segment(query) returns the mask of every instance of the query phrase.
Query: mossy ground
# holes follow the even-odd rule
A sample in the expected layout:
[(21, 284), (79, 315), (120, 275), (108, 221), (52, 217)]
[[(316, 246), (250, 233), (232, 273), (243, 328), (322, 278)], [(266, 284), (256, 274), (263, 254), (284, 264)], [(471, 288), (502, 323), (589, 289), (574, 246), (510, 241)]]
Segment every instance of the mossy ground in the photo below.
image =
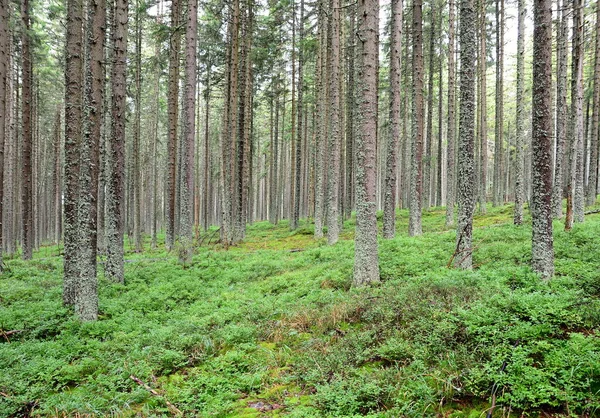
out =
[[(389, 241), (380, 240), (381, 284), (364, 288), (352, 287), (354, 219), (345, 222), (340, 242), (334, 246), (313, 239), (313, 227), (304, 221), (296, 232), (289, 232), (287, 221), (274, 226), (262, 221), (249, 227), (245, 242), (226, 251), (215, 244), (199, 248), (190, 266), (179, 266), (176, 254), (159, 249), (126, 254), (126, 285), (117, 285), (100, 278), (100, 320), (81, 324), (61, 302), (62, 261), (55, 247), (43, 247), (32, 261), (6, 260), (7, 270), (0, 278), (0, 408), (0, 416), (71, 416), (77, 413), (98, 416), (172, 416), (167, 400), (187, 416), (252, 417), (430, 416), (483, 417), (495, 391), (497, 407), (494, 416), (520, 415), (589, 416), (600, 415), (600, 341), (596, 335), (600, 322), (600, 214), (589, 215), (584, 223), (565, 234), (562, 222), (555, 221), (556, 278), (544, 284), (529, 270), (531, 225), (513, 226), (511, 206), (504, 206), (475, 216), (475, 270), (467, 272), (446, 268), (455, 244), (455, 231), (444, 226), (443, 207), (424, 213), (422, 237), (407, 238), (407, 212), (398, 211), (398, 237)], [(157, 397), (131, 379), (132, 374), (158, 392)]]

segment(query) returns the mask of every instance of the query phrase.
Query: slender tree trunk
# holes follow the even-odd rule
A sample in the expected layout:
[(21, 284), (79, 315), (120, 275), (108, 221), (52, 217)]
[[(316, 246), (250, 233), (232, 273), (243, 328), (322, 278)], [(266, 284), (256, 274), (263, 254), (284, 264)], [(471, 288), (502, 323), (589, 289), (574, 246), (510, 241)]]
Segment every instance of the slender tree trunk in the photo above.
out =
[(442, 46), (440, 43), (439, 66), (438, 100), (438, 142), (436, 156), (436, 164), (437, 162), (436, 175), (437, 175), (434, 189), (435, 195), (436, 193), (434, 206), (442, 206), (442, 165), (443, 161), (442, 157), (443, 127), (443, 55), (441, 54)]
[(503, 65), (504, 19), (504, 0), (496, 0), (496, 84), (495, 123), (495, 139), (494, 162), (494, 207), (503, 203), (503, 157), (504, 153), (503, 148), (503, 137), (504, 133), (503, 124), (503, 108), (504, 104), (503, 99)]
[(328, 212), (327, 223), (328, 227), (327, 236), (329, 245), (333, 245), (338, 241), (340, 232), (339, 213), (339, 190), (340, 170), (341, 138), (342, 134), (340, 120), (341, 111), (340, 105), (340, 0), (330, 0), (330, 31), (329, 35), (330, 39), (329, 57), (329, 121), (329, 154), (330, 158), (328, 176)]
[(412, 108), (413, 116), (411, 158), (411, 167), (409, 228), (409, 236), (422, 235), (421, 217), (422, 207), (423, 179), (422, 163), (423, 145), (423, 57), (422, 46), (423, 42), (422, 35), (422, 0), (413, 0), (413, 60), (412, 65), (413, 71)]
[(293, 215), (290, 224), (291, 230), (297, 229), (300, 215), (300, 193), (301, 189), (300, 184), (302, 172), (301, 173), (303, 122), (303, 91), (304, 87), (303, 70), (304, 53), (303, 49), (304, 37), (304, 0), (300, 0), (299, 42), (298, 53), (298, 89), (297, 106), (297, 126), (295, 144), (296, 144), (295, 155), (295, 176), (294, 185), (295, 189), (294, 194), (294, 202)]
[(476, 15), (473, 0), (461, 0), (460, 7), (459, 23), (461, 48), (460, 53), (461, 64), (460, 71), (460, 105), (458, 161), (458, 200), (457, 241), (454, 261), (456, 266), (463, 269), (472, 269), (472, 227), (476, 193), (475, 185), (474, 134), (475, 106), (475, 78), (476, 70), (475, 66), (476, 56)]
[(514, 221), (514, 225), (521, 225), (523, 221), (524, 183), (524, 125), (525, 121), (524, 108), (524, 52), (525, 18), (526, 13), (525, 4), (525, 0), (518, 0), (518, 26), (517, 49), (516, 99), (516, 149), (515, 198)]
[[(377, 113), (378, 62), (379, 0), (358, 0), (358, 41), (361, 45), (361, 51), (359, 69), (359, 96), (358, 119), (359, 125), (358, 134), (356, 138), (356, 198), (357, 220), (355, 244), (354, 285), (363, 285), (373, 282), (379, 281), (376, 205), (376, 189), (377, 179), (376, 171)], [(394, 0), (392, 12), (401, 23), (397, 5), (400, 1)], [(393, 30), (398, 28), (393, 24)]]
[(584, 201), (583, 196), (583, 23), (583, 8), (581, 0), (573, 0), (573, 27), (572, 68), (570, 131), (572, 139), (571, 140), (568, 185), (567, 186), (567, 216), (565, 224), (565, 229), (570, 230), (573, 222), (582, 222), (584, 217), (583, 212)]
[(9, 91), (8, 86), (8, 73), (10, 69), (9, 64), (10, 60), (9, 53), (9, 0), (0, 0), (0, 273), (4, 271), (4, 266), (2, 257), (3, 249), (3, 240), (4, 236), (3, 232), (4, 200), (4, 166), (6, 137), (8, 132), (7, 125), (8, 114), (10, 113), (8, 95)]
[(61, 109), (57, 107), (54, 131), (54, 170), (53, 174), (54, 196), (54, 241), (58, 247), (62, 236), (62, 179), (61, 172), (62, 168), (61, 153), (62, 139), (61, 130)]
[(350, 218), (354, 203), (355, 186), (354, 181), (354, 138), (356, 109), (355, 90), (355, 59), (356, 53), (355, 49), (356, 27), (356, 4), (349, 7), (347, 12), (349, 21), (348, 41), (346, 50), (348, 62), (346, 100), (346, 152), (345, 157), (346, 169), (346, 187), (345, 202), (344, 207), (345, 209), (344, 218)]
[(136, 0), (135, 24), (136, 26), (135, 49), (136, 53), (135, 60), (135, 116), (133, 137), (132, 164), (133, 171), (130, 175), (133, 181), (131, 183), (133, 188), (132, 192), (133, 196), (133, 240), (136, 253), (143, 250), (142, 238), (141, 211), (142, 174), (140, 164), (140, 152), (141, 118), (142, 107), (141, 104), (141, 97), (142, 69), (141, 65), (142, 59), (142, 25), (141, 8), (142, 6), (140, 0)]
[(196, 79), (197, 65), (196, 61), (197, 31), (197, 0), (188, 0), (185, 51), (185, 83), (184, 126), (184, 141), (181, 158), (182, 166), (181, 187), (180, 238), (179, 261), (183, 264), (190, 264), (193, 254), (193, 201), (192, 196), (194, 188), (194, 164), (195, 134), (196, 130), (195, 121), (196, 95)]
[(551, 159), (552, 140), (550, 136), (552, 120), (551, 107), (552, 70), (551, 65), (552, 43), (552, 5), (551, 0), (534, 0), (533, 69), (532, 108), (532, 179), (533, 177), (531, 206), (532, 220), (532, 268), (545, 279), (551, 278), (554, 272), (554, 262), (551, 209), (552, 189), (552, 172)]
[(327, 50), (326, 46), (328, 37), (327, 30), (327, 19), (326, 0), (319, 0), (319, 15), (318, 19), (319, 31), (319, 40), (317, 78), (317, 126), (316, 141), (315, 145), (316, 149), (316, 165), (315, 169), (316, 173), (315, 192), (315, 238), (319, 239), (323, 237), (323, 227), (325, 219), (325, 209), (326, 173), (326, 151), (327, 147), (325, 138), (327, 138), (327, 87), (328, 83), (327, 56)]
[[(384, 206), (383, 237), (389, 239), (394, 238), (395, 234), (395, 214), (397, 171), (398, 158), (397, 151), (399, 143), (400, 131), (400, 110), (401, 96), (400, 92), (401, 72), (401, 50), (402, 20), (402, 0), (392, 0), (391, 21), (390, 60), (390, 120), (388, 137), (387, 141), (386, 164), (386, 172), (384, 198)], [(366, 75), (365, 70), (363, 67), (363, 77)], [(366, 135), (363, 131), (362, 135)]]
[(67, 0), (67, 23), (65, 89), (65, 160), (64, 209), (64, 273), (63, 304), (68, 305), (75, 305), (78, 270), (78, 260), (76, 256), (78, 251), (77, 232), (77, 211), (79, 171), (79, 151), (81, 143), (82, 125), (83, 73), (83, 50), (82, 46), (83, 30), (83, 7), (82, 0)]
[(596, 1), (596, 6), (595, 50), (594, 73), (593, 101), (591, 139), (590, 144), (591, 151), (590, 153), (589, 178), (587, 192), (587, 205), (593, 205), (596, 201), (598, 186), (598, 173), (599, 143), (598, 139), (599, 135), (600, 117), (600, 1)]
[(568, 39), (568, 0), (562, 0), (559, 7), (560, 13), (560, 21), (557, 38), (557, 61), (558, 65), (557, 82), (556, 125), (556, 150), (552, 202), (552, 214), (554, 218), (562, 218), (563, 181), (565, 169), (565, 154), (567, 127), (567, 93)]
[(33, 102), (32, 87), (33, 72), (32, 67), (32, 58), (30, 38), (30, 22), (29, 13), (30, 11), (29, 0), (23, 0), (21, 5), (23, 26), (22, 43), (22, 121), (23, 132), (22, 153), (22, 237), (23, 259), (28, 260), (32, 258), (32, 252), (34, 244), (33, 205), (33, 163), (32, 159), (33, 149), (32, 106)]
[(478, 60), (479, 70), (479, 87), (480, 85), (478, 110), (479, 114), (478, 131), (478, 139), (479, 159), (480, 169), (476, 176), (479, 175), (479, 209), (482, 214), (486, 213), (488, 174), (488, 155), (487, 96), (487, 81), (486, 77), (487, 71), (487, 48), (486, 44), (487, 34), (487, 21), (486, 10), (487, 0), (479, 0), (479, 40), (480, 47)]
[(447, 155), (446, 190), (446, 226), (450, 226), (454, 224), (455, 186), (455, 145), (456, 137), (455, 132), (456, 126), (455, 105), (456, 103), (455, 94), (455, 31), (454, 27), (455, 21), (455, 5), (454, 0), (449, 0), (449, 28), (448, 61), (448, 80), (447, 129)]
[(223, 116), (224, 120), (222, 130), (222, 167), (221, 171), (223, 184), (222, 193), (222, 205), (223, 213), (221, 223), (221, 237), (226, 248), (233, 243), (233, 203), (235, 179), (234, 160), (235, 152), (238, 104), (239, 58), (239, 43), (240, 9), (239, 0), (234, 0), (232, 7), (228, 30), (228, 47), (227, 74), (228, 80), (224, 97), (226, 104)]
[(208, 215), (209, 194), (208, 191), (210, 156), (209, 140), (210, 110), (211, 68), (211, 62), (209, 57), (208, 63), (209, 62), (207, 70), (205, 92), (205, 104), (204, 127), (204, 166), (203, 183), (204, 181), (203, 190), (203, 225), (204, 231), (207, 231), (209, 226)]
[(172, 250), (175, 242), (176, 195), (177, 179), (177, 150), (179, 106), (179, 71), (180, 37), (179, 26), (181, 21), (180, 10), (181, 6), (179, 0), (173, 0), (171, 6), (171, 29), (169, 45), (169, 63), (168, 96), (167, 110), (168, 118), (167, 161), (167, 170), (166, 189), (167, 193), (166, 204), (166, 226), (165, 245), (168, 250)]
[(77, 261), (79, 265), (79, 274), (75, 302), (75, 309), (81, 319), (85, 321), (92, 321), (98, 318), (97, 264), (97, 229), (98, 207), (98, 187), (100, 156), (99, 152), (103, 111), (104, 89), (104, 48), (106, 17), (104, 0), (89, 0), (86, 33), (87, 43), (86, 66), (85, 101), (85, 119), (80, 161), (81, 165), (79, 188), (80, 190), (78, 220), (79, 237)]
[(427, 89), (428, 94), (427, 103), (427, 123), (425, 145), (425, 155), (423, 163), (423, 206), (427, 211), (431, 205), (432, 189), (431, 185), (432, 181), (432, 162), (433, 158), (432, 154), (433, 146), (433, 128), (434, 90), (435, 58), (436, 17), (435, 9), (435, 5), (432, 1), (430, 13), (429, 52), (428, 88)]
[(124, 209), (125, 197), (124, 193), (125, 161), (124, 157), (125, 145), (126, 76), (128, 2), (124, 0), (116, 0), (112, 33), (113, 63), (111, 78), (112, 103), (111, 108), (112, 117), (111, 126), (111, 134), (109, 146), (109, 173), (106, 198), (107, 255), (105, 272), (107, 277), (112, 280), (120, 283), (124, 282)]

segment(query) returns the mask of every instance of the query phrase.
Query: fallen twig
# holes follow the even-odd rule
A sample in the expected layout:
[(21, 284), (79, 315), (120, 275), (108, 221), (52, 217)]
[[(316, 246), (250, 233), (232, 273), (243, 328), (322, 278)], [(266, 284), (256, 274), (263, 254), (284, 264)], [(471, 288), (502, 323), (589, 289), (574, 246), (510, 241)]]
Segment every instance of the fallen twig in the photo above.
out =
[(16, 334), (22, 332), (22, 330), (13, 330), (5, 331), (0, 329), (0, 333), (1, 332), (3, 337), (5, 338), (8, 343), (10, 343), (10, 339), (8, 337), (11, 335)]
[(164, 396), (160, 394), (138, 378), (130, 374), (130, 378), (139, 385), (149, 392), (154, 396), (161, 398), (172, 412), (178, 415), (183, 415), (182, 411), (180, 410), (174, 405), (167, 400)]

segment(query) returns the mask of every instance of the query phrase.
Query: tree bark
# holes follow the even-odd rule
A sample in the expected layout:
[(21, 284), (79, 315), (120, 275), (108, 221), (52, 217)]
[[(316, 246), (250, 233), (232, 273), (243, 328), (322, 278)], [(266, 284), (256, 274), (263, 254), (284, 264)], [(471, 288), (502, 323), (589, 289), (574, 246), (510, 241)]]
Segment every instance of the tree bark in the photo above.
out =
[(193, 201), (192, 196), (194, 188), (194, 161), (195, 139), (196, 78), (197, 66), (196, 58), (197, 34), (197, 22), (198, 4), (197, 0), (188, 0), (185, 53), (185, 90), (184, 125), (184, 143), (182, 147), (182, 167), (180, 226), (180, 238), (179, 261), (184, 265), (190, 263), (193, 255)]
[(32, 258), (32, 253), (34, 244), (33, 205), (33, 163), (32, 159), (33, 149), (32, 107), (33, 103), (32, 86), (33, 75), (31, 45), (30, 36), (29, 0), (23, 0), (21, 5), (22, 13), (22, 59), (22, 123), (23, 131), (22, 154), (22, 218), (22, 237), (23, 259), (28, 260)]
[(422, 212), (423, 176), (422, 164), (423, 144), (423, 54), (422, 49), (423, 45), (422, 32), (422, 0), (413, 0), (412, 14), (413, 14), (413, 53), (412, 65), (413, 71), (412, 102), (413, 124), (412, 128), (411, 167), (409, 225), (409, 236), (422, 235), (422, 230), (421, 220)]
[(479, 209), (482, 214), (486, 213), (488, 174), (488, 155), (487, 96), (487, 81), (486, 77), (487, 71), (487, 49), (486, 45), (487, 33), (486, 0), (479, 0), (479, 20), (478, 24), (479, 30), (479, 43), (480, 47), (478, 60), (479, 72), (479, 97), (478, 110), (479, 114), (478, 119), (478, 138), (479, 160), (480, 168), (478, 173), (479, 177), (478, 181), (479, 185), (479, 189), (478, 193), (479, 199)]
[(595, 50), (594, 73), (593, 101), (591, 138), (590, 145), (591, 150), (590, 155), (589, 176), (587, 192), (587, 205), (594, 205), (596, 200), (598, 187), (598, 173), (599, 143), (598, 139), (599, 135), (600, 117), (600, 1), (596, 1), (596, 6)]
[(524, 108), (524, 52), (525, 18), (526, 13), (525, 4), (525, 0), (518, 0), (518, 26), (517, 49), (516, 97), (516, 150), (515, 173), (515, 198), (514, 221), (514, 225), (521, 225), (523, 221), (524, 183), (524, 125), (525, 121)]
[(327, 137), (327, 87), (328, 83), (327, 58), (327, 50), (326, 46), (328, 37), (327, 30), (328, 29), (327, 20), (326, 0), (320, 0), (318, 21), (319, 29), (319, 44), (317, 61), (318, 65), (317, 72), (317, 105), (316, 149), (316, 159), (315, 170), (316, 174), (315, 189), (315, 238), (319, 239), (323, 237), (323, 227), (325, 219), (325, 214), (326, 204), (325, 200), (326, 184), (326, 157), (327, 141), (323, 139)]
[(111, 126), (111, 134), (109, 144), (109, 172), (106, 199), (107, 255), (105, 273), (108, 278), (119, 283), (124, 283), (124, 250), (123, 246), (124, 226), (124, 205), (125, 197), (124, 193), (125, 165), (124, 153), (125, 149), (126, 73), (128, 2), (124, 0), (116, 0), (112, 33), (113, 63), (111, 77), (111, 88), (112, 96), (111, 111), (112, 115)]
[(568, 39), (568, 4), (569, 0), (562, 0), (559, 8), (560, 12), (560, 22), (557, 37), (557, 61), (558, 65), (557, 80), (556, 124), (556, 155), (554, 167), (554, 176), (552, 202), (552, 214), (554, 218), (562, 218), (563, 180), (565, 173), (565, 157), (567, 126), (567, 93)]
[(10, 57), (9, 56), (9, 0), (0, 0), (0, 273), (4, 271), (3, 257), (3, 242), (4, 236), (3, 232), (4, 200), (4, 170), (5, 150), (7, 127), (7, 121), (10, 110), (8, 104), (8, 77)]
[[(376, 171), (377, 113), (378, 62), (379, 0), (358, 0), (358, 42), (362, 44), (360, 48), (361, 52), (359, 68), (359, 101), (358, 116), (359, 128), (356, 140), (356, 203), (357, 217), (355, 245), (354, 285), (363, 285), (380, 280), (379, 275), (376, 206), (376, 193), (377, 175)], [(398, 14), (397, 4), (394, 5), (392, 13)]]
[(460, 57), (461, 61), (460, 74), (460, 101), (458, 167), (458, 200), (457, 241), (454, 261), (456, 266), (463, 269), (472, 269), (472, 226), (476, 192), (475, 187), (474, 132), (475, 106), (475, 78), (476, 72), (475, 67), (476, 55), (476, 15), (473, 0), (461, 0), (459, 21), (460, 25)]
[(495, 123), (495, 138), (494, 161), (494, 206), (502, 205), (503, 201), (504, 189), (503, 173), (504, 169), (503, 164), (504, 131), (503, 126), (504, 120), (503, 81), (503, 65), (504, 19), (504, 0), (496, 0), (496, 84)]
[(448, 93), (447, 116), (447, 159), (446, 182), (446, 226), (452, 226), (454, 222), (455, 190), (456, 179), (455, 174), (455, 147), (456, 137), (455, 133), (456, 125), (455, 106), (456, 102), (455, 95), (455, 31), (454, 27), (455, 23), (455, 4), (454, 0), (449, 0), (449, 17), (448, 70)]
[(402, 0), (393, 0), (391, 7), (391, 28), (390, 51), (390, 119), (388, 136), (387, 141), (386, 164), (386, 172), (384, 196), (383, 238), (390, 239), (395, 237), (395, 214), (397, 173), (399, 137), (400, 137), (400, 110), (401, 96), (400, 92), (401, 72), (401, 46), (402, 24)]
[(583, 222), (584, 214), (583, 175), (583, 24), (583, 6), (581, 0), (573, 0), (573, 33), (571, 87), (571, 104), (570, 125), (569, 129), (571, 138), (567, 191), (567, 216), (564, 229), (571, 229), (573, 222)]
[(176, 233), (175, 229), (176, 207), (177, 169), (177, 151), (179, 104), (179, 66), (180, 44), (180, 36), (179, 27), (181, 19), (180, 4), (179, 0), (173, 0), (171, 4), (171, 31), (169, 41), (168, 99), (167, 107), (168, 121), (167, 155), (166, 204), (166, 226), (165, 245), (168, 251), (173, 249)]
[(532, 177), (533, 181), (531, 206), (532, 220), (532, 269), (546, 279), (551, 278), (554, 272), (554, 262), (551, 209), (552, 189), (552, 171), (551, 160), (552, 140), (550, 136), (552, 120), (551, 111), (551, 98), (552, 76), (551, 58), (552, 50), (552, 5), (551, 0), (534, 0), (533, 67), (532, 108)]
[(340, 116), (341, 112), (340, 105), (340, 0), (330, 0), (330, 16), (329, 29), (330, 45), (328, 57), (329, 61), (328, 67), (329, 71), (329, 130), (328, 134), (329, 142), (329, 155), (330, 157), (328, 175), (328, 212), (327, 223), (328, 229), (327, 234), (328, 244), (333, 245), (338, 241), (340, 232), (339, 203), (340, 160), (341, 148), (341, 138), (342, 134), (340, 122)]
[(67, 0), (67, 23), (65, 89), (65, 160), (64, 209), (64, 271), (63, 304), (68, 305), (74, 305), (75, 301), (78, 272), (78, 261), (76, 255), (78, 250), (77, 233), (77, 208), (80, 164), (79, 166), (79, 151), (81, 143), (82, 128), (83, 72), (83, 50), (82, 46), (83, 30), (83, 11), (82, 0)]

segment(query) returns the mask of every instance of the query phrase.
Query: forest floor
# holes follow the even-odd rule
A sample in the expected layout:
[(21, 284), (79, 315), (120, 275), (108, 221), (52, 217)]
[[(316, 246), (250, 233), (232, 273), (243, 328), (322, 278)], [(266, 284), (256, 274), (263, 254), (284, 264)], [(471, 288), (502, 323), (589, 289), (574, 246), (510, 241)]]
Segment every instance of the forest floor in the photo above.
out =
[(285, 416), (294, 417), (349, 416), (394, 417), (406, 416), (483, 417), (496, 398), (494, 416), (600, 416), (600, 227), (600, 214), (593, 214), (566, 234), (560, 221), (555, 222), (556, 278), (545, 284), (529, 268), (531, 253), (531, 221), (520, 227), (512, 226), (512, 207), (504, 206), (475, 217), (475, 270), (466, 272), (447, 267), (455, 245), (455, 231), (444, 226), (444, 211), (440, 207), (423, 214), (423, 237), (407, 237), (407, 211), (398, 211), (398, 238), (380, 241), (381, 283), (370, 287), (352, 288), (354, 219), (345, 222), (341, 241), (334, 246), (313, 239), (313, 227), (302, 221), (300, 230), (290, 232), (286, 221), (274, 226), (262, 221), (249, 227), (246, 242), (227, 251), (212, 243), (199, 248), (190, 266), (179, 266), (176, 254), (147, 248), (143, 254), (126, 253), (126, 285), (112, 284), (99, 276), (100, 320), (82, 324), (62, 304), (62, 260), (56, 247), (43, 247), (32, 261), (6, 260), (7, 271), (0, 277), (0, 416), (73, 416), (78, 413), (93, 416), (143, 416), (232, 417)]

